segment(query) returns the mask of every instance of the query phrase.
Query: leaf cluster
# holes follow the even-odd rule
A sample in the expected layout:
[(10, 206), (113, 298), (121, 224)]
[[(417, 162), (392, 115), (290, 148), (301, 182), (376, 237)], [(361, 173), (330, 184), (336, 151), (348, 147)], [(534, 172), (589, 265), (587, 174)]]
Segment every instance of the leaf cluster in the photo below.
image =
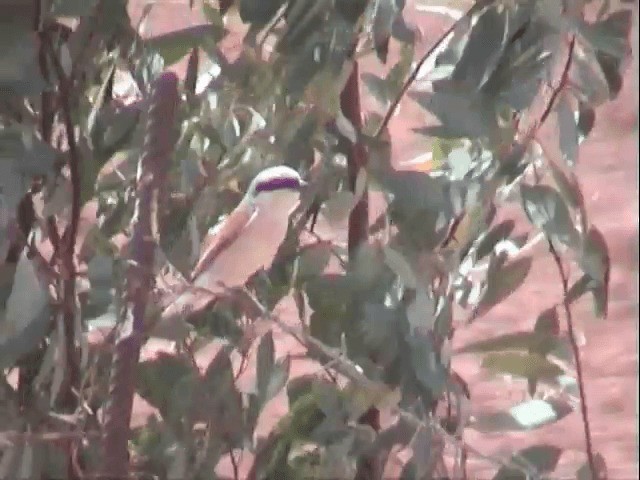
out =
[[(594, 23), (583, 20), (584, 1), (479, 1), (461, 17), (434, 56), (434, 67), (425, 75), (432, 89), (408, 94), (439, 123), (416, 130), (431, 139), (429, 171), (396, 171), (383, 115), (373, 112), (360, 130), (341, 111), (340, 94), (356, 60), (370, 54), (386, 65), (391, 47), (398, 46), (399, 56), (382, 77), (365, 71), (359, 78), (384, 109), (394, 105), (416, 73), (414, 53), (419, 36), (403, 19), (403, 0), (239, 0), (224, 8), (203, 2), (204, 23), (146, 39), (139, 33), (153, 6), (146, 7), (139, 25), (132, 25), (125, 2), (59, 0), (15, 6), (16, 18), (36, 20), (3, 22), (0, 32), (0, 137), (1, 197), (0, 250), (7, 259), (0, 267), (0, 366), (5, 374), (0, 381), (0, 478), (66, 470), (67, 455), (52, 442), (26, 433), (52, 432), (72, 444), (78, 431), (89, 440), (79, 447), (83, 470), (99, 464), (98, 413), (109, 399), (110, 346), (126, 316), (127, 243), (135, 204), (135, 176), (143, 142), (150, 84), (164, 71), (188, 55), (170, 172), (158, 208), (156, 278), (178, 277), (193, 267), (203, 236), (234, 208), (252, 177), (265, 167), (286, 163), (312, 179), (312, 189), (293, 222), (314, 203), (332, 226), (341, 227), (367, 189), (382, 192), (387, 208), (369, 228), (370, 239), (351, 256), (330, 241), (301, 246), (295, 229), (267, 276), (256, 276), (247, 293), (220, 302), (190, 323), (191, 332), (169, 332), (176, 349), (141, 362), (135, 391), (159, 412), (133, 434), (134, 468), (166, 478), (207, 478), (227, 460), (237, 469), (238, 451), (255, 453), (254, 478), (356, 477), (362, 457), (376, 455), (384, 460), (397, 445), (412, 452), (401, 478), (437, 478), (442, 473), (443, 442), (465, 450), (464, 428), (490, 432), (539, 428), (572, 413), (578, 386), (571, 331), (561, 331), (559, 314), (588, 292), (597, 316), (606, 317), (610, 265), (604, 236), (589, 220), (575, 170), (581, 142), (593, 128), (597, 106), (615, 97), (621, 87), (621, 66), (628, 49), (629, 10), (610, 11), (605, 1)], [(548, 241), (554, 252), (570, 256), (582, 273), (568, 281), (560, 305), (540, 304), (535, 327), (452, 349), (454, 330), (485, 319), (525, 283), (534, 261), (528, 250), (536, 241)], [(469, 418), (470, 389), (450, 367), (453, 354), (482, 354), (482, 365), (493, 373), (526, 379), (530, 399), (505, 411)], [(270, 312), (283, 296), (295, 298), (300, 328), (284, 331), (300, 342), (321, 373), (290, 379), (292, 357), (276, 358), (277, 331), (253, 336), (256, 316), (280, 325)], [(562, 452), (552, 445), (537, 445), (516, 453), (510, 461), (496, 460), (496, 479), (552, 473)], [(259, 421), (269, 403), (286, 392), (289, 411), (265, 438), (257, 438)], [(366, 148), (368, 164), (350, 189), (343, 146), (357, 142)], [(550, 158), (534, 137), (549, 115), (558, 122), (559, 158)], [(392, 413), (395, 420), (377, 431), (358, 421), (372, 407)], [(63, 253), (69, 244), (76, 271), (74, 296), (67, 305)], [(244, 36), (239, 54), (231, 58), (221, 45), (239, 18)], [(533, 231), (517, 234), (514, 220), (499, 215), (508, 204), (518, 204)], [(197, 366), (198, 350), (212, 340), (222, 345), (203, 371)], [(79, 372), (74, 409), (61, 401), (73, 368)], [(247, 389), (237, 380), (255, 356), (254, 383)], [(64, 233), (71, 223), (78, 227), (72, 244)], [(544, 399), (538, 391), (543, 384), (558, 394)], [(7, 381), (10, 372), (21, 374), (17, 386)], [(64, 307), (73, 311), (71, 324), (63, 320)]]

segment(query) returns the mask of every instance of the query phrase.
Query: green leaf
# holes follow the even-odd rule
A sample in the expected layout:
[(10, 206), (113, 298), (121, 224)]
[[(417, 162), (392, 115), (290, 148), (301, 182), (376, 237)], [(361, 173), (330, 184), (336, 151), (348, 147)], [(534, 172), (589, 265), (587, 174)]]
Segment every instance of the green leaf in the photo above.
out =
[(431, 469), (433, 469), (432, 448), (434, 431), (426, 426), (422, 425), (417, 428), (417, 429), (410, 442), (409, 445), (413, 454), (411, 462), (415, 468), (415, 477), (419, 479), (430, 477)]
[(500, 61), (508, 38), (509, 9), (488, 8), (485, 12), (481, 14), (472, 28), (460, 59), (457, 63), (452, 76), (453, 81), (464, 82), (469, 88), (480, 90), (490, 77)]
[(265, 26), (275, 15), (284, 3), (283, 0), (262, 0), (258, 1), (254, 0), (240, 0), (239, 5), (239, 12), (242, 22), (252, 24), (258, 26)]
[(583, 55), (578, 55), (574, 56), (574, 67), (570, 72), (570, 79), (576, 86), (574, 91), (580, 100), (594, 107), (602, 104), (610, 98), (610, 88), (607, 77), (597, 58), (594, 50), (585, 46)]
[(355, 195), (351, 192), (346, 190), (342, 190), (333, 194), (330, 199), (325, 202), (324, 203), (321, 209), (322, 214), (332, 225), (337, 226), (346, 220), (356, 203)]
[(331, 258), (332, 252), (332, 243), (328, 241), (323, 241), (310, 245), (304, 246), (296, 260), (296, 280), (302, 282), (306, 281), (307, 279), (316, 277), (324, 272)]
[(310, 315), (309, 322), (309, 333), (316, 339), (331, 347), (337, 348), (341, 346), (342, 336), (345, 331), (346, 320), (346, 310), (342, 309), (332, 312), (325, 310), (315, 311)]
[(432, 144), (432, 159), (435, 164), (440, 165), (446, 161), (449, 155), (453, 149), (465, 146), (461, 140), (452, 140), (441, 138), (435, 138)]
[[(438, 136), (449, 138), (488, 138), (498, 130), (498, 125), (495, 110), (495, 104), (481, 94), (458, 87), (449, 86), (445, 89), (431, 93), (421, 92), (410, 92), (409, 97), (418, 102), (421, 107), (429, 111), (438, 118), (441, 124)], [(425, 129), (414, 129), (419, 133), (424, 133)]]
[(606, 462), (604, 458), (601, 454), (596, 452), (594, 455), (594, 459), (595, 467), (597, 471), (592, 474), (590, 467), (589, 462), (585, 462), (576, 472), (576, 480), (596, 480), (600, 479), (607, 478), (607, 467)]
[[(94, 316), (104, 313), (113, 302), (114, 282), (114, 259), (109, 255), (103, 255), (98, 253), (91, 258), (87, 265), (87, 275), (90, 283), (90, 287), (87, 304), (83, 309), (83, 314)], [(96, 226), (95, 230), (99, 231)], [(94, 239), (96, 234), (94, 233)]]
[(495, 255), (490, 263), (486, 287), (482, 294), (479, 302), (472, 315), (472, 320), (487, 313), (492, 307), (502, 302), (520, 287), (528, 275), (532, 265), (532, 261), (531, 257), (527, 257), (519, 258), (510, 262), (505, 266), (497, 268), (492, 268), (492, 264), (497, 265), (498, 259)]
[(242, 401), (242, 397), (235, 384), (234, 375), (228, 348), (223, 346), (218, 352), (204, 373), (201, 384), (205, 397), (201, 407), (215, 428), (214, 432), (217, 438), (223, 441), (230, 447), (236, 447), (242, 439), (244, 426)]
[(396, 358), (399, 350), (398, 326), (400, 321), (398, 309), (388, 307), (380, 303), (373, 303), (367, 302), (364, 306), (363, 318), (362, 322), (358, 324), (358, 335), (364, 345), (370, 352), (374, 354), (378, 364), (384, 365)]
[(580, 236), (576, 229), (572, 219), (571, 214), (564, 200), (558, 191), (546, 185), (537, 185), (531, 186), (524, 184), (520, 187), (524, 210), (532, 224), (541, 230), (549, 237), (553, 238), (570, 247), (575, 248), (580, 244)]
[(414, 289), (417, 288), (417, 280), (413, 271), (413, 269), (407, 260), (397, 251), (389, 247), (384, 247), (385, 262), (398, 277), (406, 287)]
[(556, 109), (558, 117), (559, 136), (560, 146), (562, 153), (563, 159), (568, 166), (572, 168), (574, 167), (578, 158), (578, 145), (579, 139), (577, 126), (573, 111), (570, 104), (565, 94), (559, 100)]
[(52, 0), (50, 3), (50, 15), (58, 17), (79, 17), (89, 15), (95, 7), (97, 0)]
[(599, 318), (606, 318), (608, 310), (608, 300), (610, 269), (610, 258), (606, 241), (603, 235), (596, 227), (592, 226), (587, 233), (581, 252), (579, 263), (582, 269), (593, 281), (590, 285), (590, 289), (594, 300), (594, 313)]
[(142, 57), (135, 65), (133, 73), (133, 77), (137, 85), (141, 92), (148, 92), (151, 84), (162, 72), (165, 67), (165, 61), (160, 53), (153, 51), (145, 51)]
[(14, 127), (10, 127), (0, 131), (0, 161), (11, 161), (16, 172), (30, 177), (50, 174), (58, 154), (58, 152), (49, 145), (41, 140), (30, 130), (26, 128)]
[(386, 80), (369, 72), (362, 73), (360, 78), (369, 92), (373, 96), (375, 100), (379, 102), (382, 107), (387, 107), (390, 101), (388, 87)]
[(227, 347), (224, 347), (219, 350), (214, 358), (208, 366), (204, 374), (203, 379), (212, 390), (212, 392), (221, 391), (234, 385), (234, 377), (233, 370)]
[(223, 12), (221, 13), (218, 9), (214, 7), (208, 3), (204, 2), (201, 6), (203, 14), (209, 23), (219, 28), (224, 28), (224, 21), (222, 17)]
[(538, 317), (534, 326), (534, 332), (538, 333), (542, 333), (557, 336), (560, 332), (560, 327), (558, 314), (557, 307), (553, 306), (544, 310)]
[(305, 291), (308, 297), (308, 302), (311, 309), (315, 311), (320, 311), (330, 313), (335, 313), (339, 311), (343, 311), (352, 294), (352, 284), (346, 275), (334, 274), (324, 274), (308, 281), (305, 286)]
[(476, 247), (476, 259), (479, 260), (485, 257), (493, 252), (497, 244), (502, 241), (507, 239), (515, 227), (515, 222), (512, 220), (505, 220), (495, 226), (480, 238)]
[(313, 389), (313, 385), (317, 378), (314, 374), (302, 374), (304, 375), (297, 376), (291, 379), (287, 385), (287, 393), (289, 408), (291, 409), (298, 399), (302, 398), (302, 397), (311, 393)]
[(571, 171), (566, 172), (554, 162), (551, 161), (547, 163), (549, 167), (555, 183), (561, 195), (569, 204), (573, 208), (580, 212), (580, 221), (582, 230), (586, 231), (588, 222), (588, 218), (585, 206), (584, 199), (579, 183), (577, 180), (575, 172)]
[(507, 412), (502, 411), (487, 413), (481, 413), (475, 416), (475, 421), (469, 426), (480, 433), (501, 433), (513, 431), (519, 431), (524, 432), (550, 424), (557, 422), (574, 411), (568, 403), (557, 400), (547, 400), (533, 399), (514, 406)]
[(100, 143), (101, 137), (94, 138), (98, 119), (98, 115), (105, 105), (112, 99), (107, 97), (109, 91), (113, 85), (116, 71), (116, 61), (111, 61), (99, 90), (94, 99), (92, 107), (87, 118), (87, 130), (94, 147), (102, 145)]
[(586, 236), (582, 249), (582, 254), (579, 260), (582, 270), (598, 283), (608, 283), (608, 279), (610, 266), (610, 258), (606, 241), (603, 235), (597, 227), (591, 226)]
[(591, 132), (595, 124), (596, 116), (594, 108), (588, 104), (584, 102), (579, 102), (578, 118), (577, 122), (577, 126), (579, 138), (579, 144), (581, 144), (588, 136)]
[(163, 407), (160, 411), (164, 420), (173, 428), (177, 428), (182, 424), (185, 419), (192, 419), (198, 421), (204, 419), (202, 398), (199, 389), (200, 385), (198, 372), (194, 368), (191, 372), (178, 378), (172, 384), (168, 385), (169, 390), (165, 395)]
[(604, 19), (591, 24), (584, 22), (579, 23), (578, 31), (587, 42), (595, 49), (619, 59), (622, 59), (629, 52), (628, 37), (631, 26), (631, 10), (627, 9), (623, 9), (613, 13)]
[(275, 360), (275, 347), (273, 339), (273, 333), (271, 330), (262, 336), (258, 348), (256, 362), (256, 384), (258, 393), (263, 401), (263, 402), (268, 400), (265, 400), (271, 375)]
[(145, 41), (145, 45), (149, 48), (159, 53), (163, 58), (165, 67), (170, 66), (176, 63), (188, 54), (193, 48), (206, 46), (207, 42), (217, 42), (222, 38), (224, 31), (223, 27), (207, 24), (203, 25), (196, 25), (149, 38)]
[(534, 351), (545, 345), (553, 344), (555, 340), (554, 336), (546, 332), (531, 332), (524, 331), (500, 335), (484, 340), (476, 341), (461, 347), (455, 350), (455, 354), (496, 352), (513, 351)]
[(313, 37), (313, 33), (319, 24), (326, 16), (326, 12), (331, 10), (332, 3), (327, 0), (296, 0), (289, 3), (285, 12), (285, 18), (287, 25), (287, 29), (284, 34), (280, 39), (276, 48), (279, 51), (285, 51), (289, 49), (295, 49), (305, 46), (309, 38)]
[(44, 336), (48, 333), (52, 316), (51, 315), (49, 291), (47, 285), (39, 279), (36, 267), (32, 260), (28, 258), (25, 250), (19, 258), (14, 277), (11, 291), (0, 313), (0, 370), (10, 367), (21, 357), (36, 348)]
[(183, 377), (189, 377), (194, 375), (194, 370), (186, 358), (163, 352), (158, 352), (154, 359), (145, 361), (139, 363), (137, 369), (138, 371), (136, 385), (136, 390), (138, 394), (154, 407), (158, 408), (164, 419), (171, 414), (169, 407), (171, 393), (174, 388)]
[[(385, 80), (387, 85), (387, 91), (394, 96), (400, 91), (408, 74), (411, 69), (414, 58), (414, 47), (412, 43), (402, 45), (399, 56), (400, 57), (396, 64), (392, 67), (386, 76)], [(402, 17), (397, 17), (397, 20), (401, 20)]]
[(581, 278), (576, 281), (569, 289), (566, 296), (566, 299), (569, 305), (573, 304), (577, 300), (594, 286), (596, 283), (588, 274), (584, 274)]
[(508, 466), (502, 466), (493, 478), (493, 480), (527, 480), (528, 478), (521, 469), (530, 470), (530, 466), (534, 466), (538, 474), (546, 473), (550, 473), (554, 471), (563, 452), (560, 448), (550, 445), (535, 445), (519, 451), (512, 456), (511, 463), (521, 466), (520, 469)]
[(31, 96), (39, 94), (48, 86), (41, 75), (38, 60), (38, 50), (37, 37), (30, 26), (24, 25), (11, 19), (13, 21), (3, 23), (0, 29), (0, 99), (7, 95)]
[(430, 332), (433, 328), (436, 320), (435, 309), (435, 301), (424, 288), (418, 288), (416, 291), (416, 295), (406, 308), (406, 314), (410, 328), (414, 331)]
[(601, 52), (597, 52), (595, 56), (598, 64), (607, 82), (609, 94), (609, 99), (613, 99), (617, 97), (622, 88), (623, 78), (622, 80), (621, 65), (621, 60), (608, 54)]
[(542, 356), (537, 354), (522, 353), (516, 352), (504, 352), (502, 353), (490, 353), (482, 360), (482, 367), (497, 373), (504, 374), (526, 378), (543, 379), (551, 379), (564, 373), (562, 369)]
[(286, 357), (280, 360), (276, 361), (273, 367), (269, 381), (268, 387), (266, 390), (266, 399), (272, 399), (284, 388), (288, 381), (290, 373), (291, 359), (288, 355)]
[(410, 348), (411, 362), (413, 373), (422, 387), (434, 397), (438, 397), (444, 390), (446, 386), (448, 376), (445, 367), (437, 361), (436, 350), (431, 337), (412, 336), (407, 339)]
[(386, 63), (389, 43), (389, 39), (391, 35), (393, 23), (398, 13), (397, 3), (396, 0), (374, 0), (373, 9), (373, 19), (372, 32), (374, 47), (378, 58), (381, 62)]

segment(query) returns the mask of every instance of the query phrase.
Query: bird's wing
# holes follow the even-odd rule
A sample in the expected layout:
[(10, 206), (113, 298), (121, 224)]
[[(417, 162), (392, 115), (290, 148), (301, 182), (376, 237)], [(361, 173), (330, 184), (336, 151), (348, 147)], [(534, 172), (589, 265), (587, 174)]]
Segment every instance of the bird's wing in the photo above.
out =
[(201, 274), (208, 269), (219, 255), (227, 248), (234, 243), (237, 238), (257, 216), (257, 208), (252, 212), (245, 209), (236, 209), (227, 217), (222, 226), (217, 232), (207, 235), (204, 242), (206, 246), (192, 272), (190, 280), (193, 281)]

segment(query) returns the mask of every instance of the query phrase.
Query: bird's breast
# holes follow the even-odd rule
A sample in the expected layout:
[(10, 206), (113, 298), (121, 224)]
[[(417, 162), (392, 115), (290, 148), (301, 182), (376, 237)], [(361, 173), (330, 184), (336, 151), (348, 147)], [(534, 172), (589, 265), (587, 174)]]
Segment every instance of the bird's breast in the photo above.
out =
[(284, 239), (288, 226), (288, 217), (281, 215), (273, 215), (263, 212), (258, 212), (255, 218), (244, 228), (236, 239), (225, 249), (218, 254), (211, 266), (194, 280), (194, 284), (199, 287), (215, 290), (222, 284), (227, 287), (236, 287), (244, 285), (250, 276), (262, 268), (268, 268), (271, 264), (279, 247)]

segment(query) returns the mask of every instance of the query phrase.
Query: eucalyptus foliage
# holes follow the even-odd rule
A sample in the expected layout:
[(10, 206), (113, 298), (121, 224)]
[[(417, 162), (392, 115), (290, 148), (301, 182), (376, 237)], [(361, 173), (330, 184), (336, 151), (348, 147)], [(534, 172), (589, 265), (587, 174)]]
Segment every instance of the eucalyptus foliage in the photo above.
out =
[[(621, 70), (628, 51), (629, 10), (612, 11), (608, 1), (558, 0), (481, 0), (463, 15), (435, 53), (428, 91), (408, 88), (422, 62), (413, 53), (420, 36), (403, 15), (403, 0), (240, 0), (199, 5), (207, 22), (144, 40), (128, 16), (126, 0), (0, 2), (0, 18), (0, 157), (2, 202), (0, 288), (0, 366), (3, 370), (0, 391), (0, 478), (68, 478), (68, 471), (96, 469), (100, 458), (100, 412), (109, 399), (110, 344), (123, 320), (123, 272), (129, 267), (126, 247), (135, 201), (135, 174), (142, 147), (150, 84), (164, 71), (188, 55), (170, 174), (158, 203), (156, 274), (186, 274), (207, 231), (234, 208), (251, 178), (264, 167), (284, 163), (297, 169), (312, 181), (312, 191), (292, 220), (291, 234), (267, 275), (257, 274), (245, 292), (231, 294), (187, 321), (188, 329), (166, 333), (176, 344), (175, 352), (140, 361), (136, 392), (160, 412), (132, 434), (131, 458), (134, 469), (166, 478), (210, 478), (242, 452), (256, 454), (250, 473), (257, 478), (358, 478), (362, 458), (375, 458), (383, 465), (394, 445), (411, 451), (400, 478), (458, 478), (470, 448), (464, 441), (465, 427), (494, 432), (537, 428), (576, 412), (563, 396), (545, 400), (535, 394), (541, 382), (576, 394), (570, 333), (560, 328), (559, 314), (586, 293), (592, 297), (596, 316), (606, 317), (609, 271), (607, 246), (597, 226), (590, 223), (575, 171), (580, 144), (594, 126), (596, 107), (614, 98), (621, 88)], [(526, 281), (533, 260), (526, 247), (533, 239), (515, 235), (513, 221), (495, 219), (509, 205), (518, 207), (556, 255), (571, 258), (583, 274), (566, 286), (564, 303), (529, 305), (540, 310), (534, 331), (514, 332), (452, 350), (454, 330), (484, 319)], [(510, 410), (471, 421), (468, 414), (472, 392), (450, 366), (452, 353), (480, 353), (486, 370), (527, 379), (531, 398)], [(352, 208), (366, 191), (365, 186), (383, 193), (387, 208), (370, 228), (370, 239), (351, 256), (328, 242), (299, 246), (305, 211), (316, 205), (332, 225), (344, 225)], [(431, 139), (431, 168), (426, 171), (395, 171), (385, 116), (401, 97), (416, 102), (437, 121), (415, 131)], [(381, 105), (358, 129), (340, 110), (340, 94), (356, 60), (372, 54), (387, 67), (386, 74), (360, 73), (362, 95), (372, 95)], [(562, 451), (551, 444), (516, 451), (511, 461), (496, 460), (496, 478), (537, 478), (554, 470)], [(252, 335), (258, 317), (298, 338), (320, 373), (290, 379), (291, 357), (276, 358), (276, 335)], [(257, 438), (256, 426), (268, 403), (285, 391), (289, 410), (265, 438)], [(357, 142), (366, 148), (367, 164), (353, 192), (348, 186), (344, 146)], [(535, 139), (539, 127), (548, 118), (558, 122), (558, 158), (548, 158)], [(296, 299), (301, 327), (293, 328), (270, 312), (288, 294)], [(256, 350), (255, 387), (240, 387), (238, 358)], [(239, 54), (230, 58), (221, 46), (233, 22), (245, 32)], [(193, 364), (199, 348), (214, 338), (224, 344), (202, 372)], [(373, 407), (391, 414), (394, 421), (377, 431), (358, 420)], [(76, 275), (69, 281), (64, 249), (73, 246)], [(113, 332), (97, 345), (86, 340), (98, 329)], [(453, 446), (453, 464), (444, 465), (444, 445)], [(154, 296), (161, 305), (164, 289), (158, 284)], [(71, 244), (62, 233), (75, 224)], [(151, 305), (148, 314), (150, 327), (158, 311)], [(75, 398), (63, 396), (75, 384)], [(576, 475), (590, 479), (586, 466)], [(74, 445), (73, 462), (65, 445)], [(586, 21), (585, 9), (598, 16)], [(393, 64), (389, 50), (400, 52)], [(335, 259), (340, 268), (326, 271)]]

